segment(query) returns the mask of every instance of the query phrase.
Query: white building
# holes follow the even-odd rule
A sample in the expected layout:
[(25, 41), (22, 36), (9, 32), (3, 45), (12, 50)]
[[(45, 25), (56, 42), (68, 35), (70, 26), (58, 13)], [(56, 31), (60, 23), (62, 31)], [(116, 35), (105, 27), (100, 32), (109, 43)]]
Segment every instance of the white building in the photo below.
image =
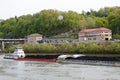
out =
[(112, 31), (110, 29), (104, 28), (95, 28), (93, 29), (87, 29), (81, 30), (78, 34), (79, 38), (79, 42), (83, 42), (88, 41), (98, 42), (104, 40), (108, 40), (112, 39)]

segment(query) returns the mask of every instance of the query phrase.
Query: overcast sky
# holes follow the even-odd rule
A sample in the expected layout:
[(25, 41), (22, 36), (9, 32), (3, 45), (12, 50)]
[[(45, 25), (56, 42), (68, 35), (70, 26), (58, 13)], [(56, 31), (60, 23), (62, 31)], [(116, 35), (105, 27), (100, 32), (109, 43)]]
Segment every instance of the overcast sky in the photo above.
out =
[(66, 11), (70, 10), (75, 11), (79, 13), (84, 10), (85, 11), (89, 11), (91, 9), (95, 10), (99, 10), (100, 8), (107, 7), (120, 6), (120, 0), (0, 0), (0, 19), (6, 19), (11, 17), (25, 15), (29, 14), (33, 14), (45, 9), (54, 9), (62, 11)]

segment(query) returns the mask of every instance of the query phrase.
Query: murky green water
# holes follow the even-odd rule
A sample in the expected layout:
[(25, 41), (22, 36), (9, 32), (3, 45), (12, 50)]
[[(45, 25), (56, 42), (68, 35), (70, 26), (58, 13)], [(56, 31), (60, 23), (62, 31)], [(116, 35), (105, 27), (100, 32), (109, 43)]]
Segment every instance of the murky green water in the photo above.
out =
[(120, 80), (120, 67), (103, 66), (84, 65), (76, 64), (62, 64), (56, 63), (40, 62), (24, 61), (19, 61), (3, 59), (3, 56), (0, 56), (0, 80)]

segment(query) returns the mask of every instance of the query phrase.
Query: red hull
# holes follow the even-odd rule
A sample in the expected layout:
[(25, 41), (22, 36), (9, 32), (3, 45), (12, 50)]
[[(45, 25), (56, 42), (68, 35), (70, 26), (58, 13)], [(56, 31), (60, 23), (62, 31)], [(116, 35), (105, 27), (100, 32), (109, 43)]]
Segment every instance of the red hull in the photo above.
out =
[(48, 59), (36, 58), (17, 58), (19, 59), (14, 59), (16, 60), (29, 61), (35, 61), (48, 62), (56, 62), (57, 59)]

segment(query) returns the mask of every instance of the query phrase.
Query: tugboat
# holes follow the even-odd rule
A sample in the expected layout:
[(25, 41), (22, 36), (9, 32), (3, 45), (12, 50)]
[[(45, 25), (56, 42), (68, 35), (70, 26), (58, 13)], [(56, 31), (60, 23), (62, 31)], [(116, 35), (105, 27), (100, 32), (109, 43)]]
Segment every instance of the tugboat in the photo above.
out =
[(25, 54), (22, 47), (17, 47), (13, 53), (12, 54), (8, 54), (4, 56), (4, 59), (12, 59), (25, 58), (26, 55)]

